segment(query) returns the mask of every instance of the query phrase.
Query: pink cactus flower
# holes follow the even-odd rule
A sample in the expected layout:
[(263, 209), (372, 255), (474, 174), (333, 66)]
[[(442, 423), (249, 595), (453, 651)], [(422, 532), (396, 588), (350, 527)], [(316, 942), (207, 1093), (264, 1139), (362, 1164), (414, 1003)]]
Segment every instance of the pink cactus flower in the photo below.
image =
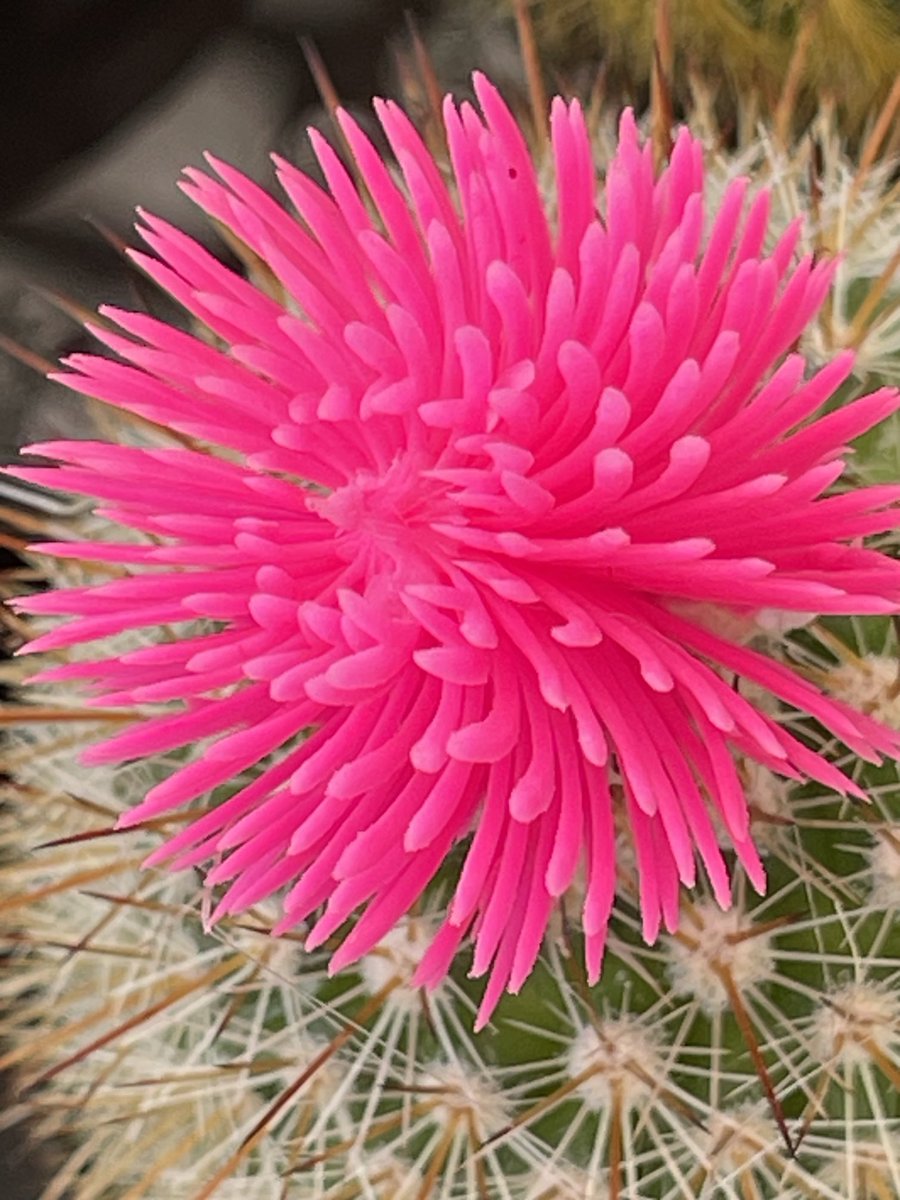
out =
[(401, 109), (386, 101), (375, 107), (399, 170), (392, 169), (348, 115), (339, 117), (364, 190), (315, 130), (310, 135), (328, 190), (280, 160), (277, 176), (301, 220), (232, 168), (210, 159), (216, 178), (189, 169), (183, 190), (262, 259), (285, 293), (280, 303), (163, 221), (144, 215), (141, 235), (158, 257), (133, 257), (218, 338), (218, 346), (143, 314), (103, 310), (122, 332), (94, 331), (117, 357), (73, 355), (63, 383), (202, 443), (163, 449), (66, 440), (33, 448), (65, 465), (15, 473), (103, 501), (102, 514), (149, 540), (42, 544), (43, 551), (135, 567), (129, 578), (28, 598), (25, 611), (74, 616), (27, 647), (53, 651), (135, 630), (205, 620), (179, 637), (44, 670), (43, 680), (89, 679), (100, 705), (178, 704), (175, 712), (148, 716), (87, 752), (88, 763), (113, 763), (201, 743), (203, 748), (120, 820), (127, 827), (171, 811), (257, 767), (253, 780), (186, 825), (150, 861), (207, 865), (220, 916), (282, 893), (281, 932), (309, 921), (308, 948), (347, 930), (331, 962), (338, 971), (370, 950), (412, 906), (458, 844), (466, 847), (443, 924), (417, 970), (416, 985), (437, 985), (466, 936), (474, 941), (474, 976), (489, 975), (478, 1024), (530, 975), (553, 907), (581, 869), (588, 977), (597, 980), (615, 891), (617, 839), (625, 832), (635, 851), (645, 938), (678, 923), (680, 887), (694, 885), (699, 861), (720, 904), (729, 905), (733, 857), (757, 889), (765, 887), (734, 751), (783, 774), (856, 795), (859, 789), (735, 686), (743, 679), (814, 719), (865, 759), (898, 752), (898, 737), (708, 620), (775, 609), (821, 614), (898, 612), (900, 565), (860, 540), (895, 526), (898, 485), (835, 492), (849, 441), (899, 407), (898, 392), (884, 389), (821, 415), (852, 366), (846, 352), (813, 375), (792, 347), (826, 296), (834, 264), (795, 257), (797, 223), (766, 251), (769, 196), (735, 180), (711, 220), (705, 216), (703, 146), (684, 129), (659, 177), (628, 111), (601, 188), (580, 105), (555, 99), (550, 117), (555, 184), (544, 195), (524, 137), (491, 83), (476, 76), (479, 109), (445, 103), (451, 184)]

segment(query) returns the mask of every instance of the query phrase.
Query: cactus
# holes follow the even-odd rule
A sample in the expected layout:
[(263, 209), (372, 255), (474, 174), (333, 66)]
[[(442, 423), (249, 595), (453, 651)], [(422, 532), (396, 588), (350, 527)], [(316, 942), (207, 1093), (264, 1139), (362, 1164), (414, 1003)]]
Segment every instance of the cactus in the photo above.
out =
[[(601, 981), (590, 984), (583, 965), (580, 915), (587, 881), (578, 873), (554, 910), (537, 965), (517, 995), (503, 996), (487, 1029), (472, 1031), (480, 995), (465, 948), (430, 993), (410, 983), (441, 920), (463, 858), (456, 848), (420, 901), (360, 962), (332, 977), (326, 969), (330, 945), (307, 952), (300, 932), (269, 936), (281, 912), (270, 898), (210, 925), (210, 897), (198, 875), (140, 868), (143, 859), (183, 826), (177, 812), (116, 832), (114, 821), (196, 751), (180, 749), (119, 767), (78, 765), (77, 754), (128, 715), (88, 708), (66, 684), (21, 687), (27, 669), (16, 659), (1, 678), (16, 694), (5, 713), (0, 902), (10, 950), (0, 1021), (1, 1065), (16, 1070), (20, 1094), (6, 1121), (24, 1120), (33, 1141), (53, 1147), (44, 1200), (294, 1199), (596, 1200), (880, 1200), (900, 1193), (900, 782), (894, 762), (873, 765), (853, 755), (810, 719), (761, 694), (753, 700), (863, 788), (868, 802), (850, 801), (816, 783), (790, 783), (749, 758), (737, 761), (770, 886), (760, 897), (737, 869), (732, 908), (722, 912), (705, 885), (682, 895), (680, 927), (648, 946), (643, 939), (634, 851), (621, 823), (616, 901)], [(897, 378), (900, 342), (892, 253), (900, 231), (900, 209), (887, 166), (856, 165), (844, 156), (826, 112), (803, 141), (784, 146), (763, 132), (729, 152), (715, 141), (713, 110), (699, 94), (691, 118), (706, 140), (712, 205), (730, 179), (748, 171), (774, 188), (773, 236), (801, 213), (809, 247), (843, 255), (830, 301), (802, 341), (813, 366), (851, 343), (860, 353), (841, 400)], [(835, 696), (900, 729), (897, 630), (891, 617), (764, 619), (741, 634)], [(104, 581), (107, 567), (33, 556), (25, 544), (34, 537), (84, 540), (105, 529), (103, 517), (85, 511), (62, 522), (7, 512), (23, 536), (10, 539), (30, 566), (3, 583), (10, 596), (41, 575), (57, 587)], [(853, 478), (867, 484), (896, 479), (897, 421), (891, 419), (858, 443)], [(147, 447), (169, 444), (160, 429), (119, 416), (116, 439)], [(594, 133), (600, 167), (610, 155), (612, 121), (601, 112)], [(203, 799), (216, 805), (257, 776), (263, 762)], [(42, 623), (5, 617), (14, 645)], [(119, 634), (117, 653), (148, 644), (150, 633)]]
[(661, 43), (662, 55), (674, 69), (675, 94), (688, 104), (691, 75), (701, 73), (722, 87), (724, 110), (732, 113), (753, 95), (760, 99), (764, 108), (777, 116), (779, 102), (789, 93), (797, 132), (812, 118), (818, 104), (826, 100), (839, 106), (845, 131), (859, 134), (875, 105), (887, 98), (900, 70), (900, 19), (895, 5), (884, 0), (647, 0), (529, 0), (546, 59), (572, 70), (602, 59), (613, 82), (633, 88), (645, 88), (651, 77), (660, 8), (667, 10), (671, 36)]
[[(199, 881), (137, 867), (159, 838), (156, 830), (97, 838), (130, 795), (140, 795), (158, 772), (141, 766), (85, 773), (72, 767), (73, 750), (98, 730), (52, 722), (20, 726), (9, 752), (10, 786), (2, 830), (7, 866), (2, 903), (13, 937), (13, 962), (4, 985), (4, 1062), (18, 1067), (22, 1097), (9, 1118), (28, 1115), (32, 1137), (72, 1146), (44, 1195), (88, 1199), (126, 1195), (191, 1200), (206, 1196), (266, 1197), (716, 1197), (841, 1198), (892, 1195), (899, 1180), (897, 912), (900, 904), (900, 817), (895, 766), (874, 770), (843, 760), (872, 798), (863, 808), (809, 786), (798, 793), (762, 769), (749, 773), (754, 825), (771, 881), (764, 900), (739, 882), (734, 908), (725, 913), (703, 893), (684, 898), (682, 929), (648, 948), (641, 939), (630, 867), (624, 863), (607, 960), (600, 985), (588, 987), (576, 952), (578, 896), (565, 896), (535, 973), (519, 996), (504, 998), (489, 1029), (472, 1034), (475, 1004), (464, 958), (428, 999), (407, 983), (440, 916), (440, 888), (353, 971), (329, 980), (323, 955), (269, 936), (277, 906), (262, 905), (205, 933)], [(897, 720), (896, 645), (892, 628), (867, 624), (810, 642), (804, 651), (841, 691)], [(72, 700), (50, 695), (45, 703), (65, 708)]]

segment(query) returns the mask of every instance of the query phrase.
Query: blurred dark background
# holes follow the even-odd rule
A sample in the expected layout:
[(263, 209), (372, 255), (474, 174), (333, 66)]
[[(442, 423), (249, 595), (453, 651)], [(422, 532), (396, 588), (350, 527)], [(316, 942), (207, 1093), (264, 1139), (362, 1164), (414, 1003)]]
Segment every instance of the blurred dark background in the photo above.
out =
[[(84, 343), (78, 324), (54, 305), (45, 292), (61, 292), (91, 307), (105, 299), (128, 303), (133, 282), (98, 226), (128, 239), (135, 205), (141, 204), (205, 235), (203, 222), (174, 186), (181, 169), (209, 149), (265, 180), (270, 149), (292, 154), (306, 124), (320, 116), (317, 92), (301, 48), (301, 38), (316, 44), (344, 101), (353, 107), (389, 82), (392, 40), (400, 34), (407, 10), (425, 24), (437, 9), (434, 0), (127, 0), (15, 0), (2, 6), (0, 41), (0, 334), (52, 361)], [(18, 444), (77, 430), (80, 406), (9, 355), (0, 354), (0, 459), (8, 461)]]
[(130, 162), (145, 161), (147, 177), (166, 165), (164, 157), (207, 135), (218, 141), (220, 152), (256, 147), (258, 155), (318, 98), (299, 45), (302, 38), (314, 39), (343, 98), (350, 102), (367, 98), (385, 79), (384, 56), (407, 14), (424, 23), (438, 8), (437, 0), (136, 0), (29, 0), (5, 6), (0, 23), (0, 149), (4, 168), (0, 180), (0, 212), (21, 215), (25, 207), (61, 187), (66, 199), (89, 199), (106, 209), (110, 201), (94, 167), (120, 150)]

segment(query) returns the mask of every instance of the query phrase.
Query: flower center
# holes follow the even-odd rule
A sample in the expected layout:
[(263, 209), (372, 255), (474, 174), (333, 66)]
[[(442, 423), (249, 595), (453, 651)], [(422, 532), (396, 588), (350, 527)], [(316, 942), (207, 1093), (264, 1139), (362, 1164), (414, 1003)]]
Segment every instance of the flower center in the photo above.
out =
[(412, 456), (398, 456), (384, 473), (362, 468), (345, 484), (326, 495), (312, 495), (307, 498), (307, 506), (334, 525), (336, 529), (356, 542), (361, 538), (388, 550), (401, 546), (421, 545), (431, 522), (442, 517), (440, 499), (446, 491), (446, 486), (421, 477), (418, 463), (412, 461)]

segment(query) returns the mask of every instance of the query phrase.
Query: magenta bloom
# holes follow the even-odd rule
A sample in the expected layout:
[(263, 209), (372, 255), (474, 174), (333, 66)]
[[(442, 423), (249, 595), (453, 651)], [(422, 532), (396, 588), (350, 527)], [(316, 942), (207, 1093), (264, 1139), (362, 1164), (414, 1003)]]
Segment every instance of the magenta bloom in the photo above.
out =
[(332, 961), (337, 970), (371, 949), (409, 909), (458, 843), (471, 835), (445, 920), (415, 979), (438, 983), (465, 935), (474, 936), (474, 975), (491, 972), (479, 1020), (530, 974), (553, 906), (583, 866), (586, 965), (597, 978), (614, 893), (617, 831), (626, 830), (637, 856), (645, 937), (677, 924), (680, 884), (693, 885), (699, 859), (722, 906), (730, 902), (729, 864), (714, 817), (756, 888), (764, 887), (734, 750), (786, 775), (857, 794), (856, 786), (741, 694), (742, 677), (811, 716), (866, 759), (897, 752), (898, 738), (781, 665), (721, 635), (709, 612), (895, 613), (900, 605), (900, 565), (858, 541), (895, 525), (899, 486), (827, 494), (842, 474), (847, 443), (900, 406), (897, 392), (885, 390), (819, 415), (852, 366), (846, 353), (812, 376), (791, 348), (824, 299), (834, 267), (795, 256), (796, 224), (766, 253), (767, 193), (745, 205), (746, 180), (734, 181), (711, 222), (704, 217), (702, 145), (683, 129), (659, 179), (628, 112), (602, 189), (579, 105), (553, 102), (554, 189), (545, 201), (524, 139), (492, 85), (475, 78), (481, 109), (445, 107), (452, 186), (394, 103), (375, 105), (400, 169), (396, 176), (350, 118), (340, 118), (372, 206), (322, 137), (310, 134), (330, 191), (279, 161), (279, 178), (301, 221), (232, 168), (213, 162), (219, 180), (191, 170), (184, 190), (267, 263), (287, 297), (280, 304), (164, 222), (148, 216), (141, 234), (159, 258), (135, 256), (148, 273), (218, 335), (224, 350), (142, 314), (105, 311), (127, 336), (97, 332), (118, 358), (74, 355), (64, 383), (224, 451), (143, 448), (59, 441), (35, 449), (69, 465), (17, 474), (102, 499), (106, 517), (152, 536), (152, 542), (45, 544), (51, 553), (137, 566), (132, 578), (30, 598), (24, 609), (75, 616), (28, 647), (53, 650), (135, 629), (209, 618), (216, 630), (50, 669), (43, 679), (88, 678), (103, 705), (179, 702), (177, 712), (150, 716), (88, 752), (89, 762), (117, 762), (204, 741), (202, 753), (155, 788), (120, 823), (132, 826), (208, 793), (274, 753), (252, 782), (188, 825), (152, 858), (182, 866), (213, 862), (207, 882), (226, 886), (215, 913), (234, 913), (284, 888), (282, 931), (316, 916), (306, 943), (317, 947), (358, 913)]

